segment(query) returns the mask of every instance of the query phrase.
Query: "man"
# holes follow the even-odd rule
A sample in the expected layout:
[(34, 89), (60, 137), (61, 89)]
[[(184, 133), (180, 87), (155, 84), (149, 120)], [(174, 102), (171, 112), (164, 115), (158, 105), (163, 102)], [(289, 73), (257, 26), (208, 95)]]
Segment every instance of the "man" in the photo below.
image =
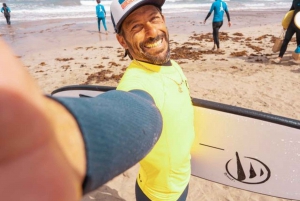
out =
[(207, 15), (204, 21), (204, 25), (206, 22), (206, 21), (210, 16), (212, 12), (214, 12), (213, 23), (212, 22), (213, 33), (214, 45), (212, 49), (214, 51), (217, 45), (217, 52), (221, 52), (219, 41), (219, 30), (222, 26), (223, 24), (223, 20), (224, 12), (226, 12), (227, 17), (228, 21), (228, 25), (229, 27), (231, 26), (230, 17), (227, 5), (223, 0), (214, 0), (216, 1), (212, 3), (210, 10)]
[(295, 22), (294, 21), (295, 16), (300, 10), (300, 0), (293, 0), (292, 5), (289, 11), (294, 10), (294, 13), (290, 23), (285, 34), (283, 42), (278, 56), (276, 59), (272, 60), (273, 62), (278, 64), (281, 62), (282, 58), (286, 51), (289, 43), (295, 33), (296, 33), (297, 48), (299, 45), (300, 47), (300, 28), (296, 26)]
[(152, 97), (147, 93), (137, 90), (129, 92), (115, 91), (105, 93), (94, 98), (54, 98), (43, 95), (32, 78), (6, 45), (0, 40), (0, 160), (0, 190), (1, 200), (44, 201), (73, 201), (81, 199), (82, 194), (94, 190), (119, 174), (131, 167), (146, 155), (158, 139), (162, 129), (161, 116), (154, 104)]
[(178, 64), (170, 58), (169, 34), (166, 26), (165, 19), (161, 12), (161, 8), (165, 1), (163, 0), (138, 0), (134, 1), (130, 0), (124, 1), (113, 0), (111, 6), (111, 15), (114, 25), (117, 39), (128, 55), (133, 59), (126, 71), (117, 88), (119, 90), (129, 91), (135, 89), (146, 91), (152, 96), (163, 117), (163, 130), (160, 139), (151, 151), (140, 163), (140, 168), (136, 183), (136, 199), (139, 201), (146, 201), (150, 200), (157, 201), (182, 201), (186, 200), (191, 171), (190, 160), (190, 151), (194, 137), (193, 115), (193, 109), (188, 87), (187, 80)]
[(96, 9), (96, 13), (98, 21), (98, 29), (99, 33), (101, 32), (100, 25), (101, 21), (102, 21), (106, 34), (108, 34), (107, 30), (106, 21), (106, 12), (104, 7), (101, 3), (101, 0), (96, 0), (97, 4)]

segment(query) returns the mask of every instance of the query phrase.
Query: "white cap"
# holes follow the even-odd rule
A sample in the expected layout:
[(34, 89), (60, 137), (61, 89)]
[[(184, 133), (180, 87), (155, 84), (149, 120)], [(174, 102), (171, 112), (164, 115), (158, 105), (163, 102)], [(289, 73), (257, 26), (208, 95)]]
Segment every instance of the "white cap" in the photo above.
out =
[(112, 21), (115, 29), (115, 32), (118, 33), (120, 32), (120, 28), (122, 23), (129, 14), (136, 9), (141, 6), (146, 5), (154, 5), (161, 9), (162, 6), (165, 2), (165, 0), (112, 0), (111, 6), (110, 8)]

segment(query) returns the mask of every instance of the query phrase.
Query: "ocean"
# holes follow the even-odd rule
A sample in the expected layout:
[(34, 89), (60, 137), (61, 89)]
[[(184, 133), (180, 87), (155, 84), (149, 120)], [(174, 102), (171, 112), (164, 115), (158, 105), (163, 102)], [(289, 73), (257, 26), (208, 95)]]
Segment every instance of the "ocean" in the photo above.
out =
[[(10, 8), (12, 12), (12, 20), (15, 22), (51, 19), (80, 18), (86, 18), (95, 17), (95, 10), (96, 0), (6, 0), (6, 3)], [(241, 11), (246, 10), (251, 11), (260, 10), (258, 11), (267, 10), (289, 10), (292, 0), (224, 0), (228, 3), (229, 11)], [(207, 13), (213, 0), (166, 0), (163, 10), (164, 13), (175, 13), (198, 12)], [(111, 0), (102, 0), (102, 4), (104, 5), (109, 17)], [(5, 20), (4, 18), (0, 18), (0, 20)]]

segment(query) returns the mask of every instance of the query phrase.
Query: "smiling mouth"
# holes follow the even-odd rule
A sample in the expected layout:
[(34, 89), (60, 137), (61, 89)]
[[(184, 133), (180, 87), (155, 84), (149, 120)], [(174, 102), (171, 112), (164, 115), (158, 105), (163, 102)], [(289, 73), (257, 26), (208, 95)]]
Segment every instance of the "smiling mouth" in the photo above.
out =
[(156, 43), (151, 43), (145, 44), (145, 47), (148, 48), (153, 48), (158, 46), (162, 44), (163, 40), (163, 38), (161, 38), (161, 39), (155, 42)]

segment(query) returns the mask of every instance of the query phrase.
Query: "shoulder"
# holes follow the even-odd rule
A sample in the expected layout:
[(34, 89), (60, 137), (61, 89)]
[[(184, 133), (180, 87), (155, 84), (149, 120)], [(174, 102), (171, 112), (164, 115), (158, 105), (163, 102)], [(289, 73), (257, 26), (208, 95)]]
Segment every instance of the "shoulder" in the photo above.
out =
[(173, 66), (181, 71), (182, 71), (182, 69), (178, 63), (176, 61), (172, 60), (171, 61), (171, 62)]
[(188, 80), (187, 79), (180, 65), (173, 60), (171, 60), (172, 64), (174, 68), (178, 69), (179, 72), (184, 79), (184, 80)]
[(117, 89), (127, 91), (134, 89), (144, 89), (144, 85), (145, 79), (144, 74), (141, 69), (135, 68), (127, 68), (127, 69), (122, 78), (117, 88)]

